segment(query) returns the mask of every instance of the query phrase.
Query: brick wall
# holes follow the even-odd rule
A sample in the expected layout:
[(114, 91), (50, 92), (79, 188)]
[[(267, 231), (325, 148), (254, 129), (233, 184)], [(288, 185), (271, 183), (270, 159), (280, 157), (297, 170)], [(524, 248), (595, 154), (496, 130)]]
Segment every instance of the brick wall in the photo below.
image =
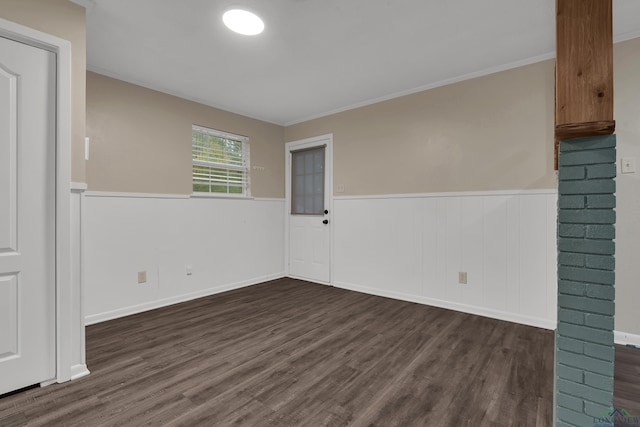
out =
[(613, 403), (614, 344), (613, 337), (614, 317), (615, 213), (616, 140), (614, 135), (565, 140), (560, 142), (559, 168), (558, 233), (558, 327), (556, 335), (556, 426), (594, 426), (594, 417), (601, 416)]

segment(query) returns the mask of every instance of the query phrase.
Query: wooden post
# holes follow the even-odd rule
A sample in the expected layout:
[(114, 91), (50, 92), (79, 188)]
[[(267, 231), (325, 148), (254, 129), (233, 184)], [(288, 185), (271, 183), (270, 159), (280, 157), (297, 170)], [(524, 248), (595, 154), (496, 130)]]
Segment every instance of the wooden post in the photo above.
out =
[(580, 137), (612, 134), (615, 130), (615, 122), (613, 118), (613, 71), (612, 0), (556, 0), (556, 50), (557, 54), (556, 67), (555, 130), (556, 140)]
[(613, 397), (615, 352), (613, 331), (615, 308), (615, 206), (616, 149), (615, 124), (613, 119), (612, 0), (556, 0), (557, 58), (556, 64), (555, 139), (559, 142), (558, 207), (558, 316), (555, 351), (555, 425), (571, 426), (614, 425), (605, 421), (614, 418)]

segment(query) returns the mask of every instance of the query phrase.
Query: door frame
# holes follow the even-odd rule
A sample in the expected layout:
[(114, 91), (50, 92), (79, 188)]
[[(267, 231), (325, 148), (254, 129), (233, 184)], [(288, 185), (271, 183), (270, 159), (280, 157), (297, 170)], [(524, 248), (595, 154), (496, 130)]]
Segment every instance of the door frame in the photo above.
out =
[(329, 217), (330, 223), (329, 248), (330, 252), (329, 261), (329, 280), (328, 285), (333, 285), (334, 247), (334, 217), (333, 176), (333, 133), (322, 135), (289, 142), (285, 144), (285, 201), (284, 214), (285, 218), (284, 237), (285, 242), (284, 267), (285, 276), (289, 277), (290, 271), (289, 265), (290, 247), (289, 237), (290, 232), (291, 182), (291, 163), (290, 150), (298, 145), (308, 144), (317, 142), (319, 146), (326, 142), (325, 155), (325, 173), (328, 178), (328, 185), (325, 189), (325, 196), (329, 201)]
[(0, 36), (54, 53), (56, 57), (56, 115), (55, 186), (55, 302), (56, 335), (55, 339), (56, 351), (56, 377), (41, 384), (45, 385), (55, 382), (63, 382), (71, 379), (72, 344), (73, 340), (72, 307), (73, 284), (71, 278), (71, 228), (70, 193), (71, 177), (70, 173), (71, 123), (71, 45), (68, 41), (4, 19), (0, 18)]

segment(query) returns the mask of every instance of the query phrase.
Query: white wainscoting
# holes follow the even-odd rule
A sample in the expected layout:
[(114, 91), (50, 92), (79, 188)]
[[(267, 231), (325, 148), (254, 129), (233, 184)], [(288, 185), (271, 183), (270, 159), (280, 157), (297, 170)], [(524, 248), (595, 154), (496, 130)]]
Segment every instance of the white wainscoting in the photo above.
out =
[[(277, 278), (284, 276), (284, 201), (280, 199), (244, 199), (194, 198), (166, 195), (150, 195), (86, 192), (82, 213), (84, 238), (83, 257), (86, 324), (90, 324)], [(138, 271), (147, 271), (147, 283), (138, 284)], [(187, 275), (187, 266), (191, 266), (193, 274)]]
[[(550, 329), (556, 329), (557, 306), (556, 225), (557, 193), (553, 190), (512, 191), (357, 197), (336, 197), (334, 205), (334, 234), (333, 281), (335, 286), (388, 297), (417, 302)], [(468, 272), (468, 284), (458, 284), (458, 272)]]
[[(336, 197), (334, 207), (333, 284), (339, 287), (552, 329), (556, 328), (556, 192), (534, 190), (517, 192), (483, 192), (351, 197)], [(84, 197), (82, 213), (85, 308), (86, 323), (91, 324), (284, 276), (284, 201), (280, 199), (225, 199), (87, 192)], [(137, 271), (147, 271), (147, 284), (137, 284)], [(468, 272), (468, 285), (458, 284), (459, 271)], [(193, 275), (186, 275), (186, 266), (192, 266)]]

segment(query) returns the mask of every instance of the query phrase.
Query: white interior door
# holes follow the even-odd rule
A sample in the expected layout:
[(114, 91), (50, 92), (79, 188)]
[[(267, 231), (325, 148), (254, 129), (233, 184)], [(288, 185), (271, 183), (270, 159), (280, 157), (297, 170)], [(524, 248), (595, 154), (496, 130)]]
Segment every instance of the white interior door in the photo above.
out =
[(332, 160), (332, 136), (326, 136), (293, 142), (286, 144), (287, 188), (286, 192), (287, 216), (288, 276), (325, 284), (331, 284), (331, 268)]
[(0, 394), (55, 378), (55, 329), (55, 153), (56, 57), (54, 53), (0, 37)]

